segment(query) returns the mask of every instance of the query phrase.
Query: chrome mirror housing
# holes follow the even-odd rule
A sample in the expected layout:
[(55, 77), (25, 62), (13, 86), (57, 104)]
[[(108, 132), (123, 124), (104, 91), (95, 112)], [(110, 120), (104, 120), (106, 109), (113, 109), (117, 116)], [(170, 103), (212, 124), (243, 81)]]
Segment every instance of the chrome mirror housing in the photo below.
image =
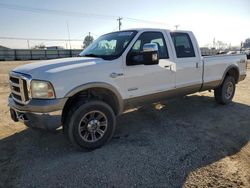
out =
[(158, 51), (158, 47), (156, 43), (147, 43), (143, 45), (143, 52), (154, 52)]

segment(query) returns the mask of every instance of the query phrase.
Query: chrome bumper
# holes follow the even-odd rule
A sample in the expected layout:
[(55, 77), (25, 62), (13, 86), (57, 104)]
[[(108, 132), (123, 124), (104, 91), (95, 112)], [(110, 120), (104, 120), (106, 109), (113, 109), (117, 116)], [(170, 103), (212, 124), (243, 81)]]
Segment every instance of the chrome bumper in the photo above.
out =
[[(61, 126), (61, 120), (62, 110), (65, 103), (67, 99), (44, 100), (40, 100), (32, 101), (27, 105), (23, 106), (19, 105), (15, 102), (11, 96), (9, 98), (9, 104), (11, 117), (13, 121), (19, 121), (25, 124), (26, 126), (34, 128), (38, 128), (50, 130), (54, 130), (59, 127)], [(41, 103), (40, 107), (34, 104), (39, 104)]]

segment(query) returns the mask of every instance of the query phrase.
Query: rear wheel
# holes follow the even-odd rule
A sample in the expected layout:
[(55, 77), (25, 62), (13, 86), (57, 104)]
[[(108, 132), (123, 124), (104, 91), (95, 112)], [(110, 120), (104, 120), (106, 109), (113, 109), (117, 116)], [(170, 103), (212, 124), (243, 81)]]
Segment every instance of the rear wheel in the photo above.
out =
[(116, 122), (115, 115), (111, 107), (107, 104), (101, 101), (90, 101), (85, 103), (84, 102), (80, 102), (73, 106), (73, 107), (67, 115), (67, 119), (64, 126), (64, 132), (69, 139), (73, 144), (82, 148), (89, 149), (94, 149), (99, 147), (103, 145), (110, 140), (114, 132)]
[(231, 102), (234, 96), (235, 92), (235, 86), (236, 86), (234, 77), (230, 76), (227, 76), (224, 80), (220, 87), (219, 87), (214, 90), (215, 100), (220, 104), (227, 104)]

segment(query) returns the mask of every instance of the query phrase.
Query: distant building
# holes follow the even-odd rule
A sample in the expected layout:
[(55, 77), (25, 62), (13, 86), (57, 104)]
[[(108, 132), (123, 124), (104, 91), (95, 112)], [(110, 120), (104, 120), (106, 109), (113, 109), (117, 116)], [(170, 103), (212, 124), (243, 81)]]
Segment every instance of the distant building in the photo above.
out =
[(61, 50), (65, 48), (61, 46), (60, 46), (50, 46), (45, 48), (48, 50)]

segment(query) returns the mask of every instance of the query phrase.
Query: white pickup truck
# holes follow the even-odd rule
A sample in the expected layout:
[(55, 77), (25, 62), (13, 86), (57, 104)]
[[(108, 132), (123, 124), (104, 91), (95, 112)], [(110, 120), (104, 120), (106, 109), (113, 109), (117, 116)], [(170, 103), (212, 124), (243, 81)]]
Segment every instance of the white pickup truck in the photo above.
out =
[(29, 127), (38, 127), (52, 129), (62, 126), (65, 134), (73, 144), (82, 148), (93, 149), (101, 146), (111, 138), (114, 132), (116, 124), (116, 116), (121, 115), (129, 106), (138, 106), (147, 103), (161, 101), (171, 96), (184, 95), (207, 90), (214, 90), (215, 100), (221, 104), (226, 104), (232, 101), (235, 91), (235, 85), (246, 77), (246, 71), (247, 63), (245, 55), (221, 55), (206, 57), (202, 57), (198, 44), (192, 32), (188, 31), (172, 31), (161, 29), (133, 29), (105, 34), (96, 40), (77, 57), (51, 60), (33, 63), (18, 67), (10, 72), (10, 83), (11, 93), (9, 97), (9, 103), (11, 116), (14, 121), (22, 121)]

